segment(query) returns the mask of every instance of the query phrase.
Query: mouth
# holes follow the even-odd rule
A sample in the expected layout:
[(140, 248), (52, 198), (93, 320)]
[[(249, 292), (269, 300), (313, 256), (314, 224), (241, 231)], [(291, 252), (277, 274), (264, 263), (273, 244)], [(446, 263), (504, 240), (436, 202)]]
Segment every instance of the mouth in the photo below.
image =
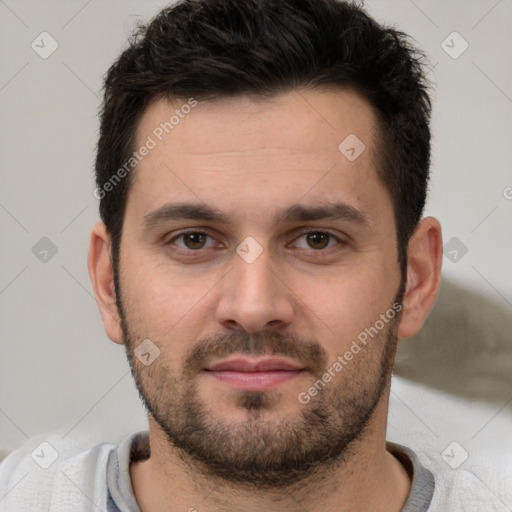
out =
[(298, 377), (307, 370), (302, 366), (287, 360), (279, 358), (251, 359), (247, 358), (237, 357), (212, 364), (204, 369), (205, 374), (210, 377), (236, 388), (246, 390), (266, 390), (274, 388), (282, 384)]

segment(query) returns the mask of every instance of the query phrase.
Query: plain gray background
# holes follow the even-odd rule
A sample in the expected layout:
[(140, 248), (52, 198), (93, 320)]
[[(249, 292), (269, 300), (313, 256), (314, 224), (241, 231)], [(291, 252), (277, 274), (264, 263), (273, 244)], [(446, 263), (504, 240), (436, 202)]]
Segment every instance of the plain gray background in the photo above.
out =
[[(0, 51), (1, 185), (0, 194), (1, 250), (0, 291), (0, 449), (13, 449), (37, 433), (58, 429), (75, 433), (93, 428), (122, 434), (146, 427), (145, 416), (130, 375), (123, 348), (111, 342), (104, 333), (87, 272), (86, 261), (91, 226), (97, 219), (98, 202), (93, 196), (93, 163), (98, 125), (97, 115), (103, 74), (122, 49), (137, 20), (152, 17), (166, 2), (133, 0), (71, 1), (0, 0)], [(429, 57), (434, 93), (432, 186), (426, 214), (435, 216), (442, 222), (445, 244), (452, 240), (447, 252), (457, 250), (458, 262), (444, 257), (444, 273), (473, 288), (479, 289), (512, 311), (512, 171), (512, 92), (511, 88), (512, 2), (491, 0), (427, 1), (368, 1), (365, 6), (378, 20), (390, 22), (413, 36)], [(59, 43), (55, 52), (44, 60), (31, 46), (32, 42), (49, 49), (49, 38), (41, 42), (45, 30)], [(49, 241), (39, 242), (46, 236), (58, 251), (42, 257)], [(468, 49), (453, 59), (467, 41)]]

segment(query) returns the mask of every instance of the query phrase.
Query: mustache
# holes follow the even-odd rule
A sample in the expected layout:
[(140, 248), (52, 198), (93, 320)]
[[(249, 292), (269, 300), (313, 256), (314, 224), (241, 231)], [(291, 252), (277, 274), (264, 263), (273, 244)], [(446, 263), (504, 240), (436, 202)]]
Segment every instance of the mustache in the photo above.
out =
[(203, 370), (212, 358), (224, 358), (234, 354), (241, 354), (249, 356), (277, 356), (289, 358), (299, 363), (315, 375), (321, 376), (327, 366), (327, 354), (317, 341), (304, 341), (293, 335), (274, 332), (251, 334), (239, 331), (200, 340), (187, 354), (183, 371), (184, 375), (193, 375)]

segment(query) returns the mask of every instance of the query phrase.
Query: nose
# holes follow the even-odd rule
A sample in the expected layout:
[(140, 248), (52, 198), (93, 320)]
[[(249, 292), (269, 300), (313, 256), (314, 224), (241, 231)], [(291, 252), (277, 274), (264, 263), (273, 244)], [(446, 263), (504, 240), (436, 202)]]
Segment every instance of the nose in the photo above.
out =
[(272, 268), (268, 251), (263, 251), (256, 260), (249, 262), (245, 260), (236, 253), (233, 258), (233, 267), (222, 281), (219, 300), (216, 313), (218, 322), (228, 329), (237, 330), (244, 330), (249, 333), (255, 333), (271, 329), (275, 330), (284, 328), (291, 323), (294, 315), (293, 293), (276, 270)]

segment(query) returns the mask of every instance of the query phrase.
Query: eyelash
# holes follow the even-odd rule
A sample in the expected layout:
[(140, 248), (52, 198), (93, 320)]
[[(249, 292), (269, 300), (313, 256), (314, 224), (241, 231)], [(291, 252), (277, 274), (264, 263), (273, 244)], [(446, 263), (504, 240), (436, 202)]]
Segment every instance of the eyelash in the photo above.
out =
[[(171, 245), (177, 240), (187, 235), (194, 234), (205, 235), (214, 241), (214, 237), (213, 237), (206, 232), (198, 230), (190, 230), (188, 231), (184, 231), (175, 236), (165, 243), (165, 245)], [(178, 246), (180, 249), (185, 251), (192, 252), (198, 252), (204, 249), (205, 248), (195, 249), (197, 250), (181, 247)]]
[[(299, 236), (295, 238), (293, 243), (295, 243), (301, 238), (311, 234), (318, 234), (327, 235), (329, 238), (328, 246), (325, 248), (319, 249), (309, 248), (310, 251), (317, 253), (326, 252), (338, 245), (342, 245), (345, 243), (336, 236), (328, 231), (317, 229), (309, 229), (309, 230), (302, 232)], [(213, 240), (214, 240), (214, 237), (204, 231), (196, 230), (190, 230), (186, 231), (183, 231), (164, 243), (167, 245), (175, 244), (175, 241), (189, 234), (195, 234), (204, 235)], [(208, 249), (212, 247), (202, 247), (198, 249), (192, 249), (178, 246), (179, 249), (190, 253), (199, 252), (205, 249)], [(332, 240), (336, 242), (335, 246), (328, 247)]]

